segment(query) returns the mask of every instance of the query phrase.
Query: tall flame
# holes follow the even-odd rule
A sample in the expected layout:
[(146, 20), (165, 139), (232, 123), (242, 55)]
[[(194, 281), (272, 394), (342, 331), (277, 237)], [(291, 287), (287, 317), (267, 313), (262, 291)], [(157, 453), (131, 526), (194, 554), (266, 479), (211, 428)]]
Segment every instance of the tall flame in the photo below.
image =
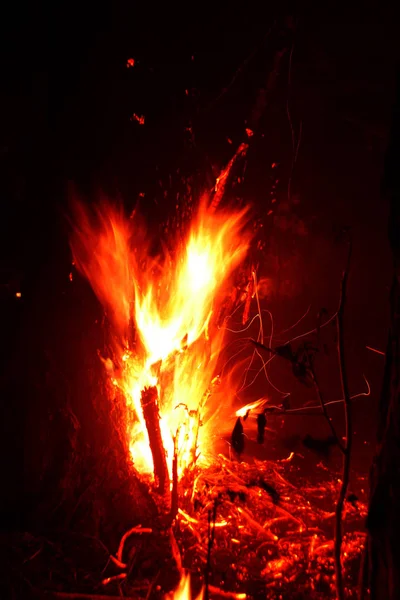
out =
[[(154, 258), (147, 229), (137, 218), (129, 219), (119, 210), (104, 202), (93, 213), (79, 204), (71, 245), (76, 266), (88, 280), (105, 309), (114, 328), (118, 360), (106, 363), (113, 383), (125, 396), (128, 415), (126, 426), (127, 441), (134, 465), (141, 472), (153, 472), (153, 463), (141, 403), (141, 393), (146, 387), (156, 386), (158, 390), (161, 435), (170, 470), (174, 451), (174, 442), (178, 452), (180, 473), (196, 458), (198, 450), (205, 452), (208, 429), (204, 424), (209, 407), (204, 406), (212, 391), (212, 381), (223, 335), (213, 324), (212, 318), (215, 299), (222, 285), (238, 263), (243, 259), (248, 246), (248, 238), (244, 230), (246, 212), (211, 212), (202, 201), (185, 239), (174, 239), (174, 248)], [(137, 335), (136, 344), (128, 337), (129, 325), (133, 321)]]

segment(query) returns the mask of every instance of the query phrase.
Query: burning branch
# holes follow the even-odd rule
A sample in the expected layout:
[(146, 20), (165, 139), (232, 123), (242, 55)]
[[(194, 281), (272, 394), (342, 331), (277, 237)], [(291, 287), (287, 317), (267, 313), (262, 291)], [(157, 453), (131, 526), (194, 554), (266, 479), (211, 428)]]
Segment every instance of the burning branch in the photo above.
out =
[(211, 203), (210, 208), (210, 212), (215, 212), (219, 205), (224, 195), (227, 181), (230, 174), (233, 166), (239, 157), (243, 157), (246, 155), (248, 148), (248, 144), (242, 143), (238, 148), (235, 154), (231, 159), (228, 164), (223, 170), (218, 178), (217, 178)]
[(158, 393), (156, 387), (148, 387), (143, 389), (141, 396), (141, 404), (148, 434), (149, 442), (154, 464), (154, 473), (158, 486), (158, 490), (161, 495), (166, 496), (169, 490), (170, 483), (165, 451), (162, 439), (160, 424), (160, 419), (158, 407)]
[(124, 546), (127, 539), (132, 535), (136, 534), (140, 535), (145, 534), (151, 534), (153, 530), (150, 528), (143, 528), (140, 526), (136, 526), (127, 531), (122, 537), (119, 546), (116, 559), (112, 556), (110, 557), (113, 562), (118, 566), (125, 569), (126, 564), (122, 562)]
[(171, 506), (171, 510), (170, 514), (171, 518), (171, 523), (175, 518), (178, 511), (178, 444), (179, 428), (174, 439), (174, 453), (172, 467), (172, 481)]

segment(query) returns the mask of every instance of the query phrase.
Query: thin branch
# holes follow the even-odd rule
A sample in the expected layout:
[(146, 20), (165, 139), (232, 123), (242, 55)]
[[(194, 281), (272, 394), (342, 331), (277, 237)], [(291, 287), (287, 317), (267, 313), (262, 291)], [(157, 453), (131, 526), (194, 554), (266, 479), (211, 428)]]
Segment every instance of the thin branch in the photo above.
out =
[(318, 333), (318, 331), (332, 322), (337, 317), (337, 313), (335, 313), (329, 317), (326, 321), (315, 328), (290, 339), (286, 341), (283, 345), (290, 344), (297, 340), (311, 335), (315, 333)]
[(176, 516), (178, 509), (178, 445), (179, 427), (173, 440), (174, 444), (174, 451), (172, 467), (172, 480), (171, 503), (171, 508), (170, 515), (171, 523), (173, 522)]
[(341, 442), (334, 427), (333, 422), (327, 411), (322, 392), (317, 379), (314, 368), (310, 367), (309, 369), (313, 382), (316, 393), (321, 406), (322, 412), (331, 430), (333, 436), (338, 446), (342, 453), (345, 453), (345, 446)]
[(298, 137), (294, 155), (293, 158), (292, 164), (291, 171), (288, 182), (288, 198), (290, 201), (291, 197), (291, 187), (293, 175), (297, 160), (302, 136), (302, 121), (300, 121), (299, 128)]
[[(339, 448), (344, 455), (345, 452), (345, 447), (341, 442), (337, 434), (332, 421), (327, 411), (320, 386), (316, 377), (315, 371), (312, 365), (308, 365), (307, 369), (312, 379), (313, 383), (320, 405), (323, 414), (331, 430), (333, 436)], [(256, 346), (261, 348), (271, 353), (271, 354), (280, 356), (284, 358), (293, 364), (296, 364), (290, 356), (286, 356), (279, 353), (276, 349), (269, 347), (263, 345), (253, 340), (253, 342)]]
[(252, 50), (250, 54), (244, 59), (235, 72), (229, 83), (224, 87), (222, 89), (218, 96), (205, 108), (206, 112), (213, 108), (221, 99), (225, 94), (227, 94), (234, 85), (239, 76), (241, 75), (251, 61), (258, 52), (262, 46), (266, 41), (270, 35), (274, 27), (271, 27), (268, 31), (263, 37), (260, 44), (256, 45)]
[(298, 135), (296, 143), (296, 137), (294, 129), (293, 122), (290, 110), (291, 81), (292, 65), (292, 60), (294, 48), (294, 42), (293, 42), (289, 57), (288, 76), (288, 92), (286, 106), (287, 115), (291, 131), (292, 141), (293, 157), (292, 159), (291, 170), (288, 181), (288, 191), (287, 189), (288, 200), (292, 199), (291, 198), (291, 186), (293, 175), (297, 160), (302, 134), (302, 122), (300, 119)]
[[(316, 408), (320, 408), (320, 405), (314, 405), (304, 406), (300, 408), (290, 409), (285, 410), (279, 409), (276, 411), (276, 414), (285, 414), (286, 415), (295, 413), (296, 414), (308, 414), (308, 411)], [(363, 376), (367, 387), (367, 391), (363, 392), (359, 392), (351, 396), (350, 399), (353, 400), (363, 396), (366, 397), (370, 396), (371, 392), (370, 384), (364, 374)], [(324, 403), (326, 407), (333, 404), (344, 403), (344, 399), (331, 400)], [(311, 415), (314, 414), (317, 416), (321, 416), (321, 413), (311, 413)], [(272, 412), (269, 414), (274, 415), (275, 413)]]
[(225, 598), (229, 600), (243, 600), (247, 598), (247, 597), (246, 593), (238, 593), (225, 591), (217, 587), (210, 585), (209, 586), (209, 591), (214, 595), (220, 596), (221, 598)]
[(127, 573), (122, 573), (112, 576), (111, 576), (102, 580), (102, 585), (107, 585), (113, 582), (126, 579), (127, 577)]
[(350, 239), (346, 266), (342, 277), (340, 297), (336, 320), (337, 330), (337, 344), (342, 392), (344, 400), (345, 418), (345, 451), (343, 455), (343, 462), (342, 481), (335, 512), (335, 543), (334, 550), (336, 581), (336, 594), (338, 600), (344, 600), (345, 596), (344, 592), (342, 566), (341, 563), (341, 551), (343, 534), (342, 527), (342, 515), (349, 482), (352, 444), (352, 411), (351, 400), (349, 390), (345, 356), (344, 333), (344, 314), (346, 299), (347, 287), (352, 251), (352, 242)]
[(290, 102), (291, 82), (292, 60), (294, 48), (294, 42), (293, 42), (290, 53), (289, 57), (288, 74), (288, 92), (286, 106), (287, 115), (291, 131), (292, 141), (292, 145), (293, 155), (295, 152), (295, 134), (291, 115), (290, 110)]
[(122, 537), (119, 546), (117, 553), (117, 559), (120, 563), (124, 562), (122, 561), (124, 546), (126, 541), (131, 535), (136, 534), (140, 535), (145, 534), (150, 534), (154, 531), (150, 528), (141, 528), (140, 526), (136, 526), (127, 531)]
[(213, 509), (212, 511), (209, 511), (208, 520), (208, 538), (207, 557), (205, 574), (204, 581), (205, 585), (204, 594), (204, 599), (209, 600), (209, 593), (210, 591), (209, 582), (211, 566), (211, 553), (214, 542), (215, 536), (215, 528), (217, 512), (217, 499), (215, 499)]

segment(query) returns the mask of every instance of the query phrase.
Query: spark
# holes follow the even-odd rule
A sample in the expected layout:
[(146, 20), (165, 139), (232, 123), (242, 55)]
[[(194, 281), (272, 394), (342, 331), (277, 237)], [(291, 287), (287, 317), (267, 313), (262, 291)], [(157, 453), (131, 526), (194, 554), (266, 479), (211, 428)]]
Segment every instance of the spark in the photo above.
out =
[(371, 351), (380, 355), (384, 356), (387, 354), (384, 352), (369, 346), (366, 346), (367, 349)]
[(325, 327), (333, 321), (337, 316), (337, 310), (328, 320), (323, 323), (317, 328), (315, 328), (299, 335), (288, 340), (282, 345), (285, 345), (290, 344), (297, 340), (302, 338), (307, 337), (315, 333), (318, 333), (319, 329)]
[(139, 125), (144, 125), (145, 123), (145, 117), (142, 115), (138, 115), (135, 113), (134, 112), (131, 118), (131, 121), (135, 121), (138, 122)]
[(304, 320), (304, 319), (309, 313), (311, 309), (311, 305), (309, 305), (307, 309), (303, 315), (292, 325), (288, 328), (279, 332), (278, 336), (283, 334), (286, 333), (292, 329), (294, 329), (300, 322)]
[[(363, 376), (364, 380), (367, 386), (367, 392), (360, 392), (349, 397), (352, 400), (363, 396), (367, 397), (370, 396), (371, 392), (370, 384), (364, 374)], [(293, 413), (313, 409), (317, 408), (320, 409), (320, 404), (313, 404), (308, 406), (304, 406), (300, 408), (293, 409), (289, 409), (285, 411), (282, 411), (282, 413)], [(327, 406), (334, 404), (343, 403), (345, 399), (339, 399), (330, 401), (323, 403)]]

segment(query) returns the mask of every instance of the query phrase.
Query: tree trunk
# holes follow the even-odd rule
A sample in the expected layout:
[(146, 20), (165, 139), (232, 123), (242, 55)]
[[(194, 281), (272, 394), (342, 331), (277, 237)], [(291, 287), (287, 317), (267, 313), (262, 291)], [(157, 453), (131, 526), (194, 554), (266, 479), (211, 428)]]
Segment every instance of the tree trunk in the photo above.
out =
[(383, 385), (379, 409), (376, 453), (371, 470), (371, 493), (367, 525), (369, 536), (368, 542), (369, 564), (369, 584), (372, 600), (392, 600), (400, 598), (400, 207), (400, 73), (398, 79), (394, 118), (386, 160), (384, 176), (384, 194), (390, 201), (389, 237), (393, 257), (394, 269), (391, 293), (390, 325)]

